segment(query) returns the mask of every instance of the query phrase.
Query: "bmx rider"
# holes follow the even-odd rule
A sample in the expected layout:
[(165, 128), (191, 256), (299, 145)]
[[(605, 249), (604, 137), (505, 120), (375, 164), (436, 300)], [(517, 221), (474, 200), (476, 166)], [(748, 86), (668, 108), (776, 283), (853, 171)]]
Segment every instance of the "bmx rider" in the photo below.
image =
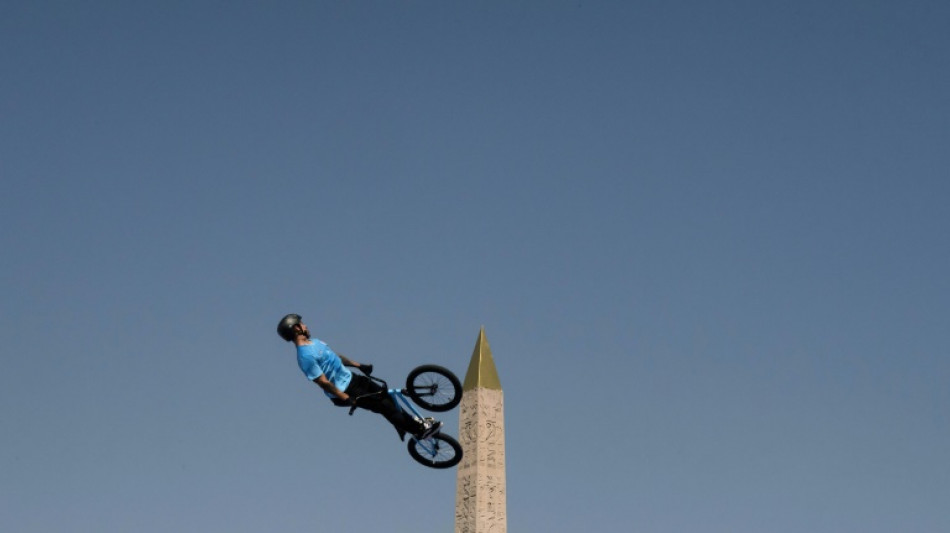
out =
[[(440, 430), (442, 423), (431, 418), (419, 419), (407, 413), (396, 405), (385, 389), (367, 377), (372, 373), (373, 368), (372, 364), (361, 364), (336, 353), (324, 342), (311, 336), (309, 329), (302, 321), (299, 314), (287, 314), (278, 324), (277, 331), (280, 337), (296, 346), (298, 365), (307, 378), (321, 388), (336, 406), (356, 406), (382, 415), (393, 425), (402, 441), (408, 433), (419, 439), (424, 439)], [(357, 368), (366, 375), (353, 374), (347, 367)], [(364, 394), (380, 393), (365, 397)]]

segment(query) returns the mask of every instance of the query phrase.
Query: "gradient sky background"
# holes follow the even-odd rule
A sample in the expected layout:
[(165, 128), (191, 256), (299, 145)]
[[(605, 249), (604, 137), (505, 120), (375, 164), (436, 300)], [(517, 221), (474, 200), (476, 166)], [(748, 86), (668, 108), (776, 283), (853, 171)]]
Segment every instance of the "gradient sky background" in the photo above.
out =
[[(635, 531), (645, 533), (950, 532), (950, 4), (944, 1), (318, 2), (6, 2), (0, 3), (0, 304), (3, 365), (0, 380), (0, 530), (7, 532), (452, 531), (456, 472), (418, 467), (383, 419), (366, 412), (349, 418), (306, 381), (274, 329), (282, 314), (300, 312), (322, 340), (396, 383), (417, 363), (436, 362), (463, 374), (483, 324), (505, 389), (510, 532)], [(445, 418), (452, 434), (459, 425), (455, 411)]]

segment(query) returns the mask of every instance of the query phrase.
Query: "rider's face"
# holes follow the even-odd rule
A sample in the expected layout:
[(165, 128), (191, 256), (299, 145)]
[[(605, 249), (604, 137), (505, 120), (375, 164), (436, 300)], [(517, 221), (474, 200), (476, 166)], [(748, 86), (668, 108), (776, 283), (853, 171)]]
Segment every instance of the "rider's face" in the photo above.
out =
[(308, 327), (303, 323), (302, 322), (298, 324), (298, 326), (300, 330), (300, 334), (304, 335), (307, 339), (310, 339), (311, 337)]

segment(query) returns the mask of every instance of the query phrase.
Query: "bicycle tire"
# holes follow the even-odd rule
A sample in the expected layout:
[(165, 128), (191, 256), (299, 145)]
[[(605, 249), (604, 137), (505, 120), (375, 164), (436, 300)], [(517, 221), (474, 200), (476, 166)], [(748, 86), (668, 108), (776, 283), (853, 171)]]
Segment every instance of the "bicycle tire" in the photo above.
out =
[(414, 402), (425, 409), (436, 412), (450, 411), (460, 403), (462, 396), (462, 388), (461, 383), (454, 373), (443, 367), (436, 365), (422, 365), (412, 370), (407, 377), (405, 392)]
[(419, 463), (430, 468), (443, 469), (453, 467), (461, 461), (463, 453), (461, 446), (456, 439), (448, 435), (438, 433), (421, 441), (414, 438), (410, 439), (408, 445), (408, 451), (411, 457)]

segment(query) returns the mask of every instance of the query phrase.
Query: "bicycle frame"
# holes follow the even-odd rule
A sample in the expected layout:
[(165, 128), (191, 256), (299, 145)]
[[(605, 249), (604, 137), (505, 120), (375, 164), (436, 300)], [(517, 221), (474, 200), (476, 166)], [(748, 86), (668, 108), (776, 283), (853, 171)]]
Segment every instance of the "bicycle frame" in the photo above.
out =
[(412, 404), (403, 394), (401, 389), (388, 389), (387, 392), (394, 401), (401, 409), (406, 410), (414, 416), (421, 419), (423, 417)]
[[(389, 388), (385, 380), (372, 376), (365, 376), (380, 386), (376, 391), (353, 397), (350, 403), (349, 415), (353, 415), (361, 398), (380, 397), (384, 394), (388, 394), (393, 403), (400, 412), (419, 420), (425, 419), (419, 409), (442, 412), (447, 411), (456, 406), (460, 400), (461, 390), (457, 377), (448, 370), (436, 365), (423, 365), (410, 372), (407, 382), (406, 388)], [(455, 438), (440, 431), (436, 431), (424, 439), (419, 439), (414, 436), (408, 441), (408, 451), (414, 460), (426, 466), (434, 468), (449, 468), (458, 464), (462, 456), (462, 448)], [(453, 393), (450, 397), (442, 396), (447, 401), (430, 401), (429, 397), (436, 397), (440, 391), (439, 382), (423, 379), (421, 384), (416, 378), (429, 371), (447, 379), (450, 383)], [(407, 433), (397, 427), (402, 438)], [(414, 405), (418, 401), (419, 408)], [(343, 404), (335, 402), (338, 406)]]
[[(389, 388), (385, 380), (372, 376), (368, 376), (370, 379), (379, 383), (386, 389), (386, 393), (392, 398), (395, 404), (403, 411), (407, 411), (417, 418), (422, 419), (422, 415), (405, 396), (402, 389), (395, 389)], [(432, 438), (422, 439), (418, 439), (411, 437), (428, 453), (434, 455), (437, 453), (437, 447), (435, 442)], [(356, 407), (355, 405), (350, 408), (350, 416), (354, 413)], [(365, 395), (368, 396), (382, 393), (382, 391)]]

